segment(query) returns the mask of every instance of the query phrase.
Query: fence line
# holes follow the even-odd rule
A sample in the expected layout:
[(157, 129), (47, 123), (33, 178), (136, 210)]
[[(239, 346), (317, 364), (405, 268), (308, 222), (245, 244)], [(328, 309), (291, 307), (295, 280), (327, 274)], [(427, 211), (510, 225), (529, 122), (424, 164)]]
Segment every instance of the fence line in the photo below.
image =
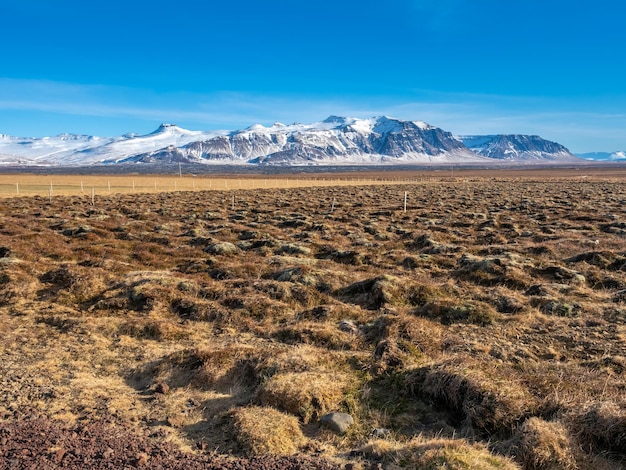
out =
[(45, 196), (50, 197), (62, 195), (67, 196), (84, 194), (86, 185), (101, 194), (151, 193), (162, 192), (249, 189), (261, 189), (344, 186), (381, 185), (415, 183), (426, 183), (431, 179), (401, 178), (349, 178), (343, 177), (331, 178), (327, 177), (289, 178), (221, 178), (209, 177), (205, 178), (195, 177), (170, 178), (149, 176), (144, 178), (112, 177), (82, 177), (62, 176), (50, 178), (50, 176), (22, 175), (0, 175), (0, 197), (29, 196)]

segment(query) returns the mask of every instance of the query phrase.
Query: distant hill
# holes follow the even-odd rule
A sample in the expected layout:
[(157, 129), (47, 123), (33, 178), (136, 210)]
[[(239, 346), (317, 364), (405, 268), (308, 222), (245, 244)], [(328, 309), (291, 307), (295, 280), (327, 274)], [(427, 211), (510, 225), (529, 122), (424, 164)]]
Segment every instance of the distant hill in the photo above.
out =
[(586, 160), (601, 161), (626, 161), (626, 152), (622, 151), (612, 152), (613, 153), (605, 152), (593, 152), (589, 153), (577, 154), (578, 157)]

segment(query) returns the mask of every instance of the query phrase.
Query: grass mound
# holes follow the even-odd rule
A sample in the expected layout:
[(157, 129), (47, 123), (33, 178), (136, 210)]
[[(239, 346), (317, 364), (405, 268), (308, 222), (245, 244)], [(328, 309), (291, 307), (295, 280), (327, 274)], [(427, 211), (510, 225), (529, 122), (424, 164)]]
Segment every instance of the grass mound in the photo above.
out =
[(258, 398), (263, 405), (272, 406), (301, 418), (304, 423), (308, 423), (320, 417), (327, 412), (338, 410), (347, 390), (351, 384), (350, 377), (334, 372), (302, 372), (300, 373), (287, 373), (275, 375), (261, 385), (258, 391)]
[(406, 383), (410, 392), (429, 397), (449, 407), (477, 432), (490, 434), (502, 432), (506, 435), (514, 424), (532, 413), (537, 407), (537, 400), (523, 385), (515, 380), (513, 371), (486, 363), (473, 363), (466, 360), (458, 359), (432, 364), (409, 371), (406, 376)]
[(477, 444), (471, 444), (466, 441), (458, 439), (437, 439), (429, 440), (419, 437), (404, 443), (381, 440), (372, 440), (360, 450), (366, 457), (383, 463), (384, 468), (392, 470), (407, 468), (426, 470), (470, 470), (474, 469), (489, 470), (520, 470), (519, 466), (508, 458), (491, 453), (485, 446)]
[(537, 417), (533, 417), (524, 422), (520, 429), (519, 457), (527, 470), (551, 469), (572, 470), (578, 468), (575, 456), (575, 448), (568, 431), (561, 422), (549, 422)]
[(302, 432), (297, 418), (270, 407), (254, 407), (238, 408), (232, 411), (232, 415), (235, 438), (248, 455), (254, 456), (259, 455), (294, 455), (307, 441)]

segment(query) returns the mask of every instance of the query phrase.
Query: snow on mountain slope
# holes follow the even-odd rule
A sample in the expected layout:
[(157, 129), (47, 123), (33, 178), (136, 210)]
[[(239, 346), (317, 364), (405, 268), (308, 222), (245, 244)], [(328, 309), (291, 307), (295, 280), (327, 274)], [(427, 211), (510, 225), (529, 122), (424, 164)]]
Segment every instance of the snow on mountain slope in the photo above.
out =
[(501, 160), (528, 161), (558, 161), (577, 160), (576, 156), (570, 153), (568, 149), (557, 143), (546, 140), (538, 136), (530, 135), (488, 135), (484, 136), (458, 136), (459, 140), (475, 153), (489, 158)]
[(268, 128), (257, 124), (246, 129), (187, 144), (181, 147), (170, 147), (130, 157), (124, 161), (144, 162), (167, 161), (190, 161), (208, 163), (248, 163), (270, 165), (297, 165), (348, 164), (460, 162), (484, 161), (485, 159), (472, 153), (449, 133), (419, 121), (404, 121), (387, 117), (360, 119), (331, 116), (325, 120), (311, 124), (299, 124), (285, 125), (277, 123)]
[(5, 155), (2, 161), (11, 160), (5, 156), (10, 156), (21, 162), (25, 162), (40, 163), (48, 160), (55, 161), (63, 161), (63, 159), (82, 151), (108, 144), (113, 139), (102, 138), (83, 135), (61, 134), (53, 137), (35, 138), (23, 138), (0, 135), (0, 154)]
[(616, 152), (593, 152), (589, 153), (577, 154), (577, 156), (586, 160), (599, 161), (622, 161), (626, 160), (626, 152), (622, 151), (618, 151)]
[(218, 132), (190, 131), (171, 124), (163, 124), (152, 133), (145, 135), (127, 134), (123, 136), (114, 138), (105, 138), (93, 136), (65, 134), (52, 137), (36, 138), (20, 138), (1, 135), (0, 140), (0, 155), (6, 155), (19, 158), (22, 162), (30, 162), (41, 165), (88, 165), (102, 162), (108, 160), (113, 162), (140, 153), (157, 150), (171, 145), (180, 146), (196, 140), (214, 137)]
[(100, 137), (66, 134), (38, 139), (12, 137), (0, 134), (0, 165), (47, 165), (70, 166), (125, 163), (163, 163), (184, 162), (232, 164), (285, 165), (368, 164), (488, 163), (501, 160), (516, 162), (568, 161), (576, 158), (564, 147), (536, 136), (510, 135), (455, 137), (450, 133), (421, 121), (406, 121), (385, 116), (365, 119), (331, 116), (323, 121), (309, 124), (296, 123), (289, 125), (275, 123), (268, 128), (258, 123), (243, 130), (206, 132), (187, 130), (172, 124), (163, 124), (155, 131), (147, 135), (128, 134), (118, 137)]

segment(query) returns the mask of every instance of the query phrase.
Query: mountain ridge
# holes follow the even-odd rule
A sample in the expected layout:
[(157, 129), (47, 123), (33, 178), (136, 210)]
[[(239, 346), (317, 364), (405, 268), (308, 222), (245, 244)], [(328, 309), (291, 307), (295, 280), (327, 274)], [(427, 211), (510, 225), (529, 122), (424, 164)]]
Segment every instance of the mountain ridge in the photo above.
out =
[(67, 166), (86, 166), (100, 164), (142, 163), (147, 164), (188, 163), (258, 165), (311, 165), (364, 164), (368, 165), (487, 163), (510, 162), (557, 162), (576, 161), (577, 157), (560, 144), (537, 137), (518, 134), (456, 137), (451, 133), (422, 121), (410, 121), (384, 116), (362, 119), (331, 115), (325, 120), (308, 124), (296, 123), (287, 125), (277, 122), (268, 127), (257, 123), (244, 129), (227, 131), (193, 131), (168, 123), (163, 123), (153, 132), (143, 135), (129, 133), (118, 137), (103, 137), (67, 134), (41, 138), (23, 138), (0, 135), (0, 164)]

